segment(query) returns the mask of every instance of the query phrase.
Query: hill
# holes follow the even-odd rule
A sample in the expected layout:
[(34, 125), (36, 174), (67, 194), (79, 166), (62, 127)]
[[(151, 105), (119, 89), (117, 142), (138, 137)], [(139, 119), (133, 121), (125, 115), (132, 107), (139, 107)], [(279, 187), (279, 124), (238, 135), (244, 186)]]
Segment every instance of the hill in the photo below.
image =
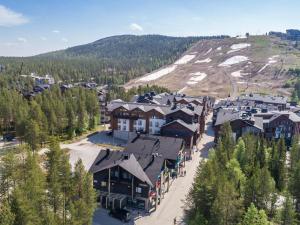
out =
[(291, 90), (283, 88), (288, 80), (292, 78), (288, 71), (291, 68), (298, 68), (300, 65), (300, 51), (295, 47), (293, 43), (274, 36), (252, 36), (246, 37), (229, 38), (217, 40), (201, 40), (184, 53), (180, 59), (174, 63), (153, 72), (146, 74), (142, 77), (129, 82), (124, 86), (127, 88), (134, 86), (150, 84), (160, 84), (172, 90), (192, 95), (208, 94), (218, 97), (235, 96), (241, 93), (248, 92), (258, 92), (289, 95)]
[[(129, 35), (120, 35), (101, 39), (92, 43), (73, 47), (64, 50), (38, 55), (33, 57), (17, 58), (0, 57), (0, 65), (4, 65), (5, 68), (4, 73), (9, 74), (27, 74), (34, 72), (41, 74), (52, 74), (57, 80), (70, 81), (93, 80), (101, 84), (107, 83), (116, 84), (123, 84), (125, 82), (166, 65), (172, 63), (182, 54), (190, 48), (193, 44), (202, 39), (207, 39), (212, 37), (172, 37), (157, 35), (145, 35), (141, 36)], [(222, 36), (215, 38), (223, 38)]]

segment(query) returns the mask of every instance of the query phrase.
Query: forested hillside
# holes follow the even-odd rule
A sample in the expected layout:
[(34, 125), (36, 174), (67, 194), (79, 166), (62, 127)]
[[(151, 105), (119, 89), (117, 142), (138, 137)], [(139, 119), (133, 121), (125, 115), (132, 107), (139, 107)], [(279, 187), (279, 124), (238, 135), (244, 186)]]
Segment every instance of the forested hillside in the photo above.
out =
[(162, 66), (172, 63), (177, 59), (196, 42), (203, 39), (218, 38), (224, 38), (224, 36), (216, 37), (170, 37), (158, 35), (147, 35), (143, 36), (125, 35), (120, 36), (115, 36), (102, 39), (89, 44), (74, 47), (63, 50), (40, 55), (32, 57), (0, 57), (0, 64), (5, 68), (0, 70), (0, 74), (16, 75), (27, 74), (34, 72), (41, 75), (46, 74), (52, 74), (57, 80), (68, 81), (86, 81), (92, 79), (100, 84), (123, 84), (131, 79), (157, 69)]

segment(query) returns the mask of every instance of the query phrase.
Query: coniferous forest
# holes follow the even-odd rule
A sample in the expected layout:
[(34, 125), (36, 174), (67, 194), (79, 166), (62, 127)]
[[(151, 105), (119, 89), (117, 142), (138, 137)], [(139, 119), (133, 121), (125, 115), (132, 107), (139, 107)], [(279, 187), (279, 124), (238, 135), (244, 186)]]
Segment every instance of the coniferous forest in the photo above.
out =
[(0, 224), (3, 225), (60, 225), (81, 225), (85, 224), (87, 225), (92, 223), (92, 216), (96, 207), (96, 194), (93, 188), (92, 181), (92, 175), (86, 172), (81, 160), (77, 162), (74, 169), (72, 170), (69, 162), (69, 158), (66, 152), (60, 149), (58, 141), (51, 137), (49, 150), (46, 154), (46, 158), (42, 160), (39, 154), (33, 150), (28, 146), (19, 147), (17, 152), (10, 152), (1, 158), (0, 168), (1, 172), (0, 193)]
[(96, 92), (92, 90), (81, 88), (73, 88), (62, 92), (58, 86), (52, 86), (51, 89), (43, 91), (42, 93), (37, 95), (31, 100), (24, 99), (24, 97), (16, 90), (1, 88), (0, 91), (0, 134), (13, 133), (22, 141), (28, 143), (33, 150), (38, 149), (43, 143), (47, 142), (49, 137), (53, 136), (57, 136), (63, 139), (70, 139), (76, 135), (80, 135), (87, 129), (94, 129), (98, 123), (99, 113), (99, 105)]
[(236, 224), (241, 225), (295, 225), (299, 224), (300, 190), (300, 146), (298, 140), (294, 139), (292, 146), (288, 152), (283, 138), (277, 141), (269, 142), (261, 138), (250, 135), (245, 136), (241, 138), (235, 144), (232, 138), (231, 126), (227, 124), (222, 127), (220, 138), (215, 149), (211, 152), (208, 160), (200, 163), (193, 187), (190, 191), (187, 201), (188, 211), (188, 224), (193, 225), (232, 225)]

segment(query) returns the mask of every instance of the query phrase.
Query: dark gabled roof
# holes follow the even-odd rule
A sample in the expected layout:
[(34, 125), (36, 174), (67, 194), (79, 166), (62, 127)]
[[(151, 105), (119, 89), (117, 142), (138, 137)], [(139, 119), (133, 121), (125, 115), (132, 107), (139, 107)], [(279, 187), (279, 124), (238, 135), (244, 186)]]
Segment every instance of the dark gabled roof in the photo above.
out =
[(175, 120), (174, 120), (168, 123), (163, 125), (162, 127), (166, 127), (172, 124), (177, 123), (184, 127), (193, 132), (196, 132), (198, 130), (199, 124), (195, 123), (191, 124), (188, 124), (183, 121), (179, 119)]
[[(164, 159), (175, 160), (176, 160), (178, 155), (181, 150), (184, 143), (183, 139), (179, 138), (167, 137), (160, 136), (146, 135), (140, 135), (130, 140), (127, 146), (124, 151), (124, 152), (136, 154), (145, 156), (154, 154), (155, 153), (162, 156)], [(172, 146), (172, 148), (169, 147)]]
[[(99, 153), (95, 161), (90, 169), (90, 172), (94, 173), (107, 169), (117, 166), (121, 167), (143, 182), (144, 182), (148, 184), (153, 187), (154, 183), (150, 180), (148, 176), (134, 155), (135, 154), (130, 154), (128, 155), (128, 159), (125, 159), (125, 154), (119, 151), (112, 151), (108, 152), (104, 150)], [(159, 170), (160, 171), (161, 167)]]
[(194, 112), (191, 110), (185, 107), (181, 108), (177, 108), (171, 111), (168, 115), (171, 115), (172, 114), (180, 111), (190, 116), (194, 116)]
[(240, 112), (236, 112), (224, 110), (222, 110), (218, 112), (215, 124), (215, 126), (217, 126), (225, 123), (228, 122), (235, 120), (240, 119)]
[(281, 116), (284, 116), (291, 120), (291, 121), (296, 123), (300, 122), (300, 118), (296, 113), (289, 111), (277, 111), (279, 112), (274, 112), (274, 115), (270, 118), (269, 122), (271, 122), (275, 120), (277, 118)]
[(139, 109), (145, 112), (152, 111), (150, 110), (155, 110), (163, 114), (164, 115), (168, 114), (171, 110), (170, 106), (164, 105), (160, 105), (144, 103), (137, 103), (118, 101), (111, 101), (107, 106), (107, 110), (111, 112), (112, 111), (118, 108), (122, 107), (128, 110), (129, 111), (131, 111), (135, 109)]
[[(90, 172), (95, 173), (115, 166), (119, 166), (126, 170), (139, 179), (153, 187), (159, 176), (164, 165), (164, 160), (177, 160), (178, 155), (184, 145), (183, 140), (179, 138), (140, 135), (131, 140), (124, 151), (101, 151), (98, 155), (91, 168), (90, 167)], [(125, 159), (124, 156), (128, 156), (128, 159)]]
[(186, 96), (182, 96), (176, 95), (178, 96), (175, 96), (176, 101), (184, 100), (189, 103), (194, 102), (192, 101), (196, 101), (201, 104), (202, 102), (203, 104), (203, 97), (198, 97)]

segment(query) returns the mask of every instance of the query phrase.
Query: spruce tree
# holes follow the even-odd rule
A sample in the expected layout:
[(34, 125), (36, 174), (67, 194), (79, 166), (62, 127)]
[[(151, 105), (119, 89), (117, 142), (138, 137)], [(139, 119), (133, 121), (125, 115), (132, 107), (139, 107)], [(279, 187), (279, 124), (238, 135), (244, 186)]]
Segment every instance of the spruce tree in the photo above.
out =
[(76, 163), (75, 168), (73, 181), (74, 187), (71, 205), (71, 224), (78, 225), (84, 224), (88, 225), (92, 224), (92, 216), (96, 208), (96, 194), (93, 188), (92, 176), (85, 171), (83, 164), (81, 159)]
[(282, 209), (280, 215), (280, 225), (297, 225), (298, 223), (297, 224), (296, 214), (292, 200), (289, 194), (288, 193), (285, 197), (285, 201)]
[(268, 220), (267, 216), (264, 210), (257, 210), (257, 209), (253, 203), (252, 202), (247, 211), (243, 217), (242, 222), (238, 224), (241, 225), (271, 225), (271, 224)]
[(279, 141), (278, 146), (279, 161), (278, 162), (278, 179), (276, 185), (277, 183), (277, 189), (278, 187), (279, 191), (283, 191), (286, 185), (286, 148), (285, 141), (282, 137)]
[(298, 211), (300, 210), (300, 176), (300, 160), (296, 165), (291, 175), (289, 187), (290, 191), (292, 195), (296, 201), (297, 212)]
[(61, 159), (62, 157), (62, 152), (59, 146), (59, 145), (58, 141), (54, 138), (52, 138), (50, 142), (50, 149), (48, 153), (47, 151), (47, 158), (45, 163), (47, 172), (47, 181), (48, 195), (49, 203), (52, 208), (53, 211), (57, 218), (57, 220), (59, 219), (59, 215), (62, 210), (62, 204), (63, 200), (62, 191), (61, 178), (62, 174), (60, 170)]
[(3, 200), (5, 201), (1, 201), (0, 208), (0, 225), (14, 225), (15, 216), (11, 210), (11, 209), (10, 205), (7, 200)]

